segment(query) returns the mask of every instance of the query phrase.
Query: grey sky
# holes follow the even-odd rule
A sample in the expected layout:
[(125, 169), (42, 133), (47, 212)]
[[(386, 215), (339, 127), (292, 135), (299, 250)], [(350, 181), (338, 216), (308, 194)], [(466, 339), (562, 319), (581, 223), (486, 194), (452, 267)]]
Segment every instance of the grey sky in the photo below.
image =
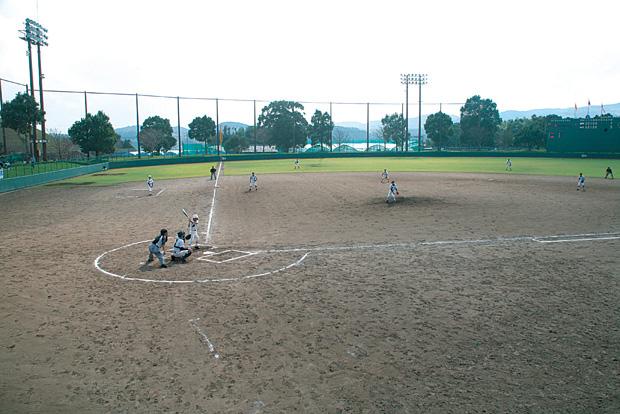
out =
[[(617, 28), (620, 2), (611, 0), (573, 1), (392, 1), (278, 1), (274, 0), (252, 1), (154, 1), (0, 0), (0, 77), (27, 83), (28, 67), (25, 42), (17, 37), (26, 17), (33, 18), (49, 29), (49, 46), (43, 49), (44, 88), (268, 100), (285, 99), (305, 101), (404, 102), (404, 88), (400, 83), (400, 72), (429, 73), (429, 84), (422, 89), (424, 102), (463, 102), (474, 93), (495, 100), (500, 110), (582, 106), (619, 102), (620, 58)], [(51, 94), (45, 96), (49, 126), (64, 130), (83, 115), (83, 97)], [(136, 123), (133, 98), (89, 97), (89, 111), (101, 109), (110, 115), (115, 128)], [(169, 117), (176, 125), (176, 102), (144, 98), (140, 103), (141, 119), (154, 113)], [(220, 121), (252, 122), (252, 103), (220, 105)], [(214, 117), (214, 103), (202, 101), (182, 102), (182, 126), (204, 113)], [(365, 106), (335, 105), (334, 121), (365, 121)], [(400, 105), (372, 107), (371, 119), (378, 119), (387, 112), (400, 112)], [(417, 115), (417, 90), (410, 90), (410, 117)], [(325, 105), (305, 105), (308, 118), (315, 109), (329, 110)], [(3, 83), (4, 100), (10, 99), (15, 90)], [(459, 106), (443, 106), (445, 112), (458, 114)], [(438, 107), (425, 104), (423, 113), (436, 112)]]

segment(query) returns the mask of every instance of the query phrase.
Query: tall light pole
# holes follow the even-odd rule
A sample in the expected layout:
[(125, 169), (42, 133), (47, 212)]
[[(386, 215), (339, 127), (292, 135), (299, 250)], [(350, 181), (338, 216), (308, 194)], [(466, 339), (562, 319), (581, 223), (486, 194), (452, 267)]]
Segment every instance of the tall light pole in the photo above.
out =
[(406, 88), (405, 119), (405, 151), (408, 151), (409, 134), (408, 131), (408, 88), (409, 84), (413, 84), (413, 74), (401, 74), (401, 84), (405, 84)]
[(427, 74), (414, 74), (413, 83), (419, 86), (419, 102), (418, 137), (418, 151), (421, 151), (421, 103), (422, 101), (421, 88), (423, 84), (427, 84), (428, 76)]
[[(39, 85), (41, 106), (41, 110), (43, 114), (42, 127), (42, 135), (43, 159), (47, 160), (47, 152), (45, 126), (44, 114), (43, 91), (42, 81), (44, 77), (41, 68), (41, 61), (40, 46), (48, 46), (47, 39), (47, 29), (43, 27), (35, 21), (27, 18), (25, 22), (25, 29), (19, 31), (22, 35), (20, 39), (25, 40), (28, 44), (29, 69), (30, 73), (30, 92), (34, 101), (34, 84), (32, 64), (32, 44), (37, 46), (39, 77)], [(34, 159), (39, 160), (36, 132), (37, 117), (35, 111), (35, 116), (33, 121), (32, 142), (32, 148)]]

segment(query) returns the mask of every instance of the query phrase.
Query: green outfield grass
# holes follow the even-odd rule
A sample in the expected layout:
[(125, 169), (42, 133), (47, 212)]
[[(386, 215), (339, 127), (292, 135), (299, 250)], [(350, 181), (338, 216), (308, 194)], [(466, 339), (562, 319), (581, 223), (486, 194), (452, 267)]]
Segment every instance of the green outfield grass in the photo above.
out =
[[(620, 160), (592, 159), (530, 158), (512, 158), (512, 172), (505, 171), (505, 158), (437, 157), (419, 158), (415, 157), (399, 158), (332, 158), (300, 159), (301, 169), (296, 171), (293, 167), (294, 160), (290, 159), (246, 161), (227, 161), (224, 167), (226, 175), (249, 175), (253, 170), (256, 174), (295, 173), (374, 172), (378, 175), (385, 167), (391, 172), (453, 172), (476, 173), (521, 174), (560, 176), (577, 176), (580, 172), (590, 178), (603, 177), (607, 166), (611, 167), (616, 173), (620, 174)], [(73, 183), (77, 185), (112, 185), (125, 182), (146, 181), (148, 174), (152, 175), (156, 181), (170, 179), (200, 177), (209, 176), (209, 170), (214, 163), (202, 163), (198, 164), (183, 164), (115, 169), (106, 172), (77, 177), (63, 182), (68, 184)]]

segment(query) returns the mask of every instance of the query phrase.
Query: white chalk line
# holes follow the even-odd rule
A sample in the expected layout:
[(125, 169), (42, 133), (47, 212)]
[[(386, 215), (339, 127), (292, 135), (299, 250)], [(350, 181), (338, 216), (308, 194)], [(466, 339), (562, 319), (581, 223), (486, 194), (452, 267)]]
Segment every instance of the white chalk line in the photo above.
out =
[(163, 193), (166, 189), (167, 188), (164, 188), (158, 192), (155, 196), (156, 197)]
[(189, 322), (195, 329), (198, 333), (202, 342), (206, 343), (209, 349), (209, 352), (213, 354), (214, 358), (218, 359), (220, 358), (220, 354), (215, 351), (215, 347), (209, 339), (205, 332), (198, 326), (196, 322), (200, 320), (200, 318), (193, 318), (195, 319), (190, 319)]
[[(261, 250), (252, 251), (252, 255), (270, 253), (276, 253), (307, 252), (299, 260), (287, 266), (272, 271), (234, 278), (225, 278), (194, 280), (159, 280), (129, 277), (119, 275), (101, 268), (99, 262), (106, 255), (113, 252), (142, 243), (146, 243), (150, 240), (131, 243), (105, 252), (95, 258), (94, 265), (98, 270), (107, 275), (125, 280), (168, 284), (181, 283), (229, 282), (262, 277), (280, 272), (302, 263), (311, 252), (322, 252), (356, 250), (375, 250), (400, 248), (411, 249), (422, 246), (478, 245), (489, 245), (516, 242), (551, 243), (615, 240), (620, 238), (620, 233), (614, 232), (606, 233), (592, 233), (568, 235), (530, 236), (523, 236), (503, 238), (467, 240), (456, 240), (421, 242), (343, 246), (330, 246)], [(595, 237), (581, 237), (583, 236), (597, 236)], [(556, 239), (554, 240), (542, 240), (544, 239)]]
[[(229, 282), (240, 281), (246, 279), (251, 279), (270, 275), (287, 270), (292, 267), (300, 265), (305, 260), (309, 253), (304, 254), (299, 260), (286, 266), (270, 271), (257, 274), (253, 274), (234, 278), (224, 278), (193, 280), (164, 280), (129, 277), (126, 275), (120, 275), (106, 270), (101, 267), (100, 262), (101, 259), (108, 254), (119, 250), (139, 244), (152, 242), (149, 240), (140, 241), (132, 243), (104, 252), (95, 259), (93, 264), (98, 270), (107, 275), (126, 281), (134, 281), (155, 283), (170, 284), (204, 283), (215, 282)], [(265, 251), (252, 252), (252, 255), (261, 253), (265, 253)]]
[(218, 170), (214, 187), (210, 211), (208, 221), (206, 234), (205, 239), (205, 243), (208, 244), (209, 240), (209, 238), (215, 206), (216, 194), (220, 177), (221, 174), (220, 174), (222, 166), (221, 160), (218, 166)]

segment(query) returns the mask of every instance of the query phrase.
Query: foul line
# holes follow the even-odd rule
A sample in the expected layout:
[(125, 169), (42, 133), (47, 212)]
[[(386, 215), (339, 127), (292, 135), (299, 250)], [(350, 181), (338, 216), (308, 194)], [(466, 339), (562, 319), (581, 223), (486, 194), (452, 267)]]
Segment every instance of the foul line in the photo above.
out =
[(211, 205), (211, 209), (209, 215), (205, 240), (205, 244), (208, 244), (209, 240), (209, 237), (211, 229), (213, 214), (215, 208), (215, 204), (216, 194), (218, 186), (218, 181), (219, 181), (222, 164), (221, 160), (218, 166), (218, 170), (215, 183), (214, 188)]
[(213, 345), (207, 336), (200, 328), (197, 324), (196, 322), (200, 320), (200, 318), (194, 318), (196, 319), (191, 319), (190, 318), (189, 323), (193, 326), (200, 336), (201, 341), (207, 344), (208, 347), (210, 352), (214, 354), (214, 358), (218, 359), (220, 358), (220, 354), (216, 352), (214, 347)]

